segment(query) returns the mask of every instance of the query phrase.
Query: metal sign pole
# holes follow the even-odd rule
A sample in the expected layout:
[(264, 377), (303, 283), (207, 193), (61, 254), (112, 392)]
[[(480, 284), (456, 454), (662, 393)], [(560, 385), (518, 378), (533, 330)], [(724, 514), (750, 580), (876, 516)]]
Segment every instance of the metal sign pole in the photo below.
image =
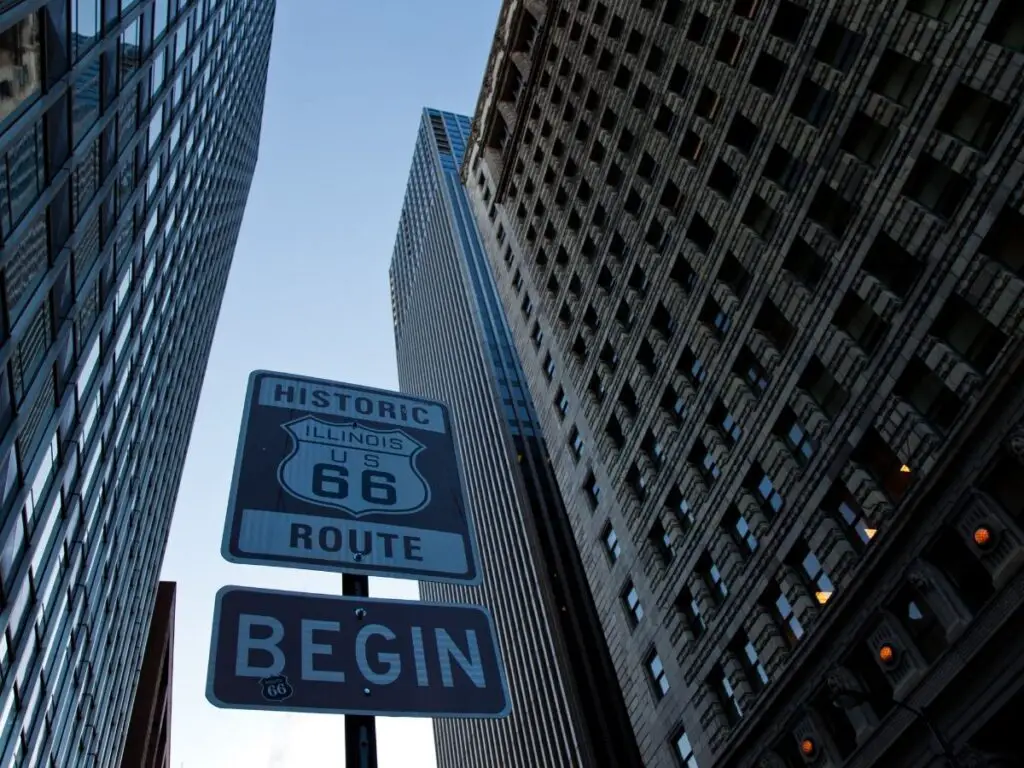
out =
[[(378, 768), (376, 742), (375, 720), (374, 716), (356, 715), (346, 715), (344, 719), (345, 739), (345, 768)], [(368, 597), (368, 577), (364, 575), (353, 575), (345, 573), (342, 577), (342, 592), (344, 596)]]

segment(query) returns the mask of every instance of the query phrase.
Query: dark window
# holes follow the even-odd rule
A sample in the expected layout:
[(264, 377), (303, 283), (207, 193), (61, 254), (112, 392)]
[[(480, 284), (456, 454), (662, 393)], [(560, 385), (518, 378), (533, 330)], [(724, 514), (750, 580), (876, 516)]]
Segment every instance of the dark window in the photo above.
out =
[(683, 253), (679, 252), (676, 257), (669, 277), (674, 282), (686, 293), (691, 293), (697, 284), (697, 273), (690, 264)]
[(864, 260), (862, 268), (875, 277), (894, 294), (905, 299), (923, 270), (923, 265), (885, 233), (881, 232), (875, 239)]
[(694, 753), (689, 737), (681, 728), (674, 733), (671, 740), (673, 748), (673, 752), (680, 768), (699, 768)]
[(909, 107), (914, 101), (928, 75), (928, 67), (888, 48), (882, 56), (869, 86), (871, 90), (905, 107)]
[(1007, 337), (972, 306), (957, 294), (953, 294), (947, 301), (930, 329), (930, 333), (939, 338), (957, 352), (978, 371), (985, 372), (990, 367), (1007, 341)]
[(570, 430), (569, 443), (574, 456), (577, 460), (582, 457), (584, 449), (584, 443), (581, 435), (575, 426)]
[(872, 306), (865, 302), (855, 293), (848, 291), (834, 314), (832, 321), (835, 327), (849, 335), (861, 348), (868, 356), (875, 352), (889, 331), (889, 326), (883, 319), (876, 314)]
[(793, 191), (796, 187), (805, 168), (805, 164), (781, 145), (776, 144), (769, 155), (765, 165), (763, 175), (784, 190)]
[(716, 399), (714, 405), (709, 413), (708, 422), (718, 430), (730, 447), (734, 446), (740, 438), (742, 434), (742, 430), (733, 416), (729, 411), (721, 399)]
[(952, 584), (971, 612), (976, 614), (993, 595), (994, 590), (991, 578), (986, 568), (980, 563), (976, 554), (956, 531), (946, 527), (925, 555), (925, 559), (941, 571)]
[(802, 374), (798, 385), (808, 393), (829, 419), (834, 419), (844, 406), (849, 396), (847, 392), (838, 382), (817, 356), (813, 356), (807, 364)]
[(913, 356), (897, 382), (894, 391), (896, 395), (909, 403), (932, 424), (945, 433), (954, 424), (961, 411), (963, 404), (957, 395), (947, 387), (944, 381), (917, 356)]
[(569, 405), (568, 397), (563, 388), (559, 387), (558, 391), (556, 394), (554, 402), (555, 406), (560, 418), (564, 418), (567, 413)]
[(933, 664), (948, 647), (945, 629), (933, 611), (926, 598), (917, 587), (910, 583), (905, 583), (889, 606), (890, 612), (897, 617), (903, 627), (908, 633), (927, 663)]
[(984, 39), (1015, 51), (1024, 52), (1024, 5), (1016, 0), (1002, 0), (985, 33)]
[(618, 419), (613, 413), (606, 423), (605, 432), (611, 439), (616, 448), (621, 450), (625, 443), (625, 435)]
[(722, 309), (712, 296), (708, 296), (699, 317), (702, 322), (707, 325), (715, 336), (720, 339), (728, 332), (731, 326), (731, 319)]
[(687, 38), (695, 43), (702, 44), (706, 40), (707, 34), (710, 24), (710, 19), (705, 15), (699, 11), (694, 13), (689, 27), (687, 33)]
[(753, 328), (764, 334), (780, 353), (786, 351), (794, 335), (794, 327), (771, 300), (766, 298), (763, 303), (754, 320)]
[(592, 471), (588, 473), (584, 482), (583, 489), (592, 508), (596, 508), (600, 501), (601, 489)]
[(730, 287), (733, 292), (740, 299), (744, 298), (751, 281), (751, 276), (731, 251), (724, 257), (718, 273), (718, 280)]
[(692, 130), (687, 130), (682, 139), (679, 149), (679, 155), (685, 159), (695, 163), (699, 158), (703, 144), (702, 138)]
[(684, 532), (688, 531), (694, 526), (694, 519), (692, 510), (689, 504), (683, 497), (677, 485), (673, 486), (666, 497), (665, 502), (665, 507), (673, 513), (681, 528)]
[(689, 73), (687, 69), (680, 64), (676, 64), (673, 69), (668, 85), (670, 91), (679, 95), (683, 95), (685, 91), (689, 78)]
[(1005, 448), (1001, 448), (991, 467), (985, 474), (977, 486), (992, 498), (1010, 514), (1017, 518), (1018, 522), (1024, 521), (1024, 473), (1020, 469), (1020, 465), (1008, 452)]
[(972, 186), (971, 181), (943, 164), (928, 154), (921, 154), (903, 188), (902, 193), (938, 216), (947, 219), (952, 218)]
[(646, 498), (647, 492), (647, 480), (636, 463), (633, 463), (629, 468), (626, 475), (626, 480), (634, 495), (641, 502)]
[(724, 31), (716, 52), (716, 59), (730, 66), (734, 65), (739, 57), (742, 46), (742, 41), (739, 35), (728, 29)]
[(695, 388), (699, 388), (706, 378), (706, 370), (701, 361), (697, 358), (689, 347), (685, 347), (682, 352), (676, 366), (676, 370), (688, 378)]
[(694, 107), (694, 113), (698, 116), (710, 121), (714, 119), (719, 102), (719, 97), (717, 93), (706, 86), (703, 86)]
[(809, 78), (805, 78), (795, 96), (791, 106), (791, 111), (794, 115), (819, 128), (824, 124), (835, 100), (835, 94), (828, 90), (823, 88)]
[(754, 86), (772, 95), (776, 93), (786, 73), (786, 67), (783, 62), (768, 53), (762, 52), (759, 56), (751, 72), (750, 83)]
[(656, 468), (660, 468), (663, 464), (664, 460), (664, 447), (652, 430), (648, 430), (641, 445), (641, 449), (646, 453), (649, 459)]
[(720, 159), (713, 168), (708, 181), (708, 186), (712, 189), (724, 196), (727, 200), (731, 199), (739, 180), (738, 174), (726, 163)]
[(808, 14), (807, 9), (789, 0), (782, 0), (776, 12), (769, 30), (770, 34), (792, 43), (797, 43)]
[(810, 290), (814, 290), (828, 269), (828, 265), (824, 258), (819, 256), (816, 250), (801, 238), (797, 236), (792, 243), (782, 266), (786, 270), (790, 272), (804, 285)]
[(666, 387), (660, 403), (662, 409), (671, 414), (674, 420), (677, 424), (681, 422), (684, 415), (686, 406), (684, 398), (679, 394), (670, 383)]
[(715, 231), (699, 213), (695, 213), (687, 230), (686, 235), (687, 239), (694, 243), (701, 252), (707, 252), (712, 246), (716, 235)]
[(694, 444), (687, 458), (708, 484), (712, 483), (719, 478), (721, 471), (717, 465), (716, 460), (714, 455), (699, 438)]
[(856, 214), (856, 208), (853, 203), (846, 200), (826, 183), (821, 182), (808, 210), (808, 218), (820, 225), (837, 238), (841, 238), (850, 222)]
[(1006, 205), (1001, 211), (979, 248), (980, 252), (993, 258), (998, 261), (1009, 270), (1020, 277), (1024, 277), (1024, 239), (1019, 234), (1024, 231), (1024, 216), (1018, 211)]
[(740, 150), (744, 154), (749, 155), (755, 144), (759, 134), (759, 130), (756, 125), (738, 111), (732, 121), (725, 138), (726, 142)]
[(963, 4), (963, 0), (909, 0), (907, 6), (907, 10), (914, 12), (949, 23), (955, 19)]
[(588, 384), (588, 390), (591, 394), (599, 403), (603, 401), (605, 393), (605, 385), (599, 374), (595, 372), (592, 376)]
[(893, 133), (891, 129), (875, 120), (863, 112), (858, 111), (854, 115), (841, 143), (841, 149), (857, 158), (863, 162), (874, 167), (878, 165), (890, 142)]
[(555, 364), (550, 353), (546, 355), (544, 363), (544, 370), (546, 378), (551, 381), (555, 373)]
[(847, 72), (853, 63), (863, 42), (863, 36), (850, 30), (831, 20), (826, 26), (814, 54), (815, 58), (840, 71)]
[(898, 504), (909, 488), (912, 472), (910, 468), (903, 463), (873, 426), (863, 436), (852, 454), (852, 458), (870, 473), (883, 491), (894, 504)]

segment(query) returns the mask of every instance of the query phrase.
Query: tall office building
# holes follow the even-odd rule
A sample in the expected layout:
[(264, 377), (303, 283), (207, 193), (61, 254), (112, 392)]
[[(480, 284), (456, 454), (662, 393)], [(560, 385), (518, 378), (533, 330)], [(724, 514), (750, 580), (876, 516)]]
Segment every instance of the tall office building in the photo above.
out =
[(0, 338), (0, 766), (119, 766), (143, 658), (172, 511), (215, 325), (256, 159), (274, 8), (273, 0), (54, 0), (5, 3), (0, 14), (0, 268), (2, 283)]
[(595, 599), (645, 761), (651, 766), (936, 766), (941, 751), (1019, 755), (1024, 672), (1024, 484), (1022, 329), (1024, 325), (1024, 156), (1024, 5), (1017, 0), (908, 0), (897, 2), (785, 0), (508, 0), (503, 7), (462, 170)]
[(583, 766), (640, 766), (639, 755), (562, 502), (550, 472), (548, 455), (536, 429), (535, 416), (458, 172), (470, 128), (468, 118), (427, 108), (422, 116), (390, 272), (399, 378), (402, 391), (435, 398), (449, 404), (480, 553), (483, 582), (478, 588), (426, 583), (420, 586), (425, 599), (483, 604), (492, 610), (509, 681), (513, 713), (505, 720), (434, 720), (438, 759), (441, 768), (551, 768)]

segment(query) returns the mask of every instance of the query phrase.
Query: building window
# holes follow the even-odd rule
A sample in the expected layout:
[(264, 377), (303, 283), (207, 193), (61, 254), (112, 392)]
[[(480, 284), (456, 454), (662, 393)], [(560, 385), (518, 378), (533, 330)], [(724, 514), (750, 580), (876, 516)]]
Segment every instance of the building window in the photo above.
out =
[(828, 264), (818, 254), (816, 250), (801, 238), (797, 236), (792, 243), (781, 268), (788, 271), (809, 290), (814, 290), (828, 269)]
[(606, 553), (610, 561), (613, 563), (617, 561), (621, 555), (621, 546), (617, 534), (610, 523), (605, 526), (602, 538)]
[(673, 752), (680, 768), (699, 768), (689, 737), (682, 729), (676, 731), (672, 738)]
[[(1017, 233), (1024, 231), (1024, 215), (1007, 205), (1001, 211), (979, 248), (979, 252), (993, 258), (1018, 277), (1024, 278), (1024, 242)], [(1022, 31), (1024, 31), (1024, 6), (1022, 6), (1021, 21)]]
[(1007, 337), (972, 306), (958, 295), (954, 293), (947, 301), (929, 331), (962, 356), (964, 360), (980, 372), (985, 372), (992, 364), (1007, 341)]
[(754, 394), (759, 397), (767, 388), (769, 382), (767, 373), (750, 348), (744, 345), (741, 349), (733, 368), (734, 372), (748, 384)]
[(819, 85), (809, 78), (805, 77), (791, 104), (791, 112), (811, 125), (820, 128), (825, 122), (835, 100), (835, 94)]
[(555, 399), (555, 406), (560, 418), (564, 418), (567, 413), (569, 405), (568, 397), (563, 388), (559, 386)]
[(618, 419), (614, 414), (610, 416), (605, 428), (605, 432), (609, 437), (617, 449), (621, 450), (625, 444), (625, 435)]
[(659, 656), (654, 649), (648, 655), (646, 659), (646, 666), (650, 681), (654, 689), (655, 695), (658, 700), (662, 699), (666, 695), (670, 688), (666, 672)]
[(626, 608), (630, 622), (633, 627), (637, 626), (643, 618), (644, 613), (639, 596), (632, 581), (627, 581), (621, 596)]
[(667, 385), (661, 400), (661, 408), (671, 415), (676, 424), (682, 423), (685, 412), (685, 401), (683, 397), (677, 393), (673, 386)]
[(756, 462), (751, 468), (748, 478), (749, 486), (758, 498), (764, 512), (771, 518), (780, 512), (784, 504), (782, 496), (775, 488), (772, 480)]
[(796, 414), (787, 406), (781, 414), (776, 424), (776, 434), (781, 436), (790, 452), (800, 465), (805, 466), (814, 455), (814, 446), (811, 438), (799, 421)]
[(858, 53), (863, 42), (863, 35), (854, 32), (831, 20), (826, 26), (819, 43), (814, 53), (814, 57), (818, 60), (841, 72), (848, 72)]
[(728, 588), (716, 563), (714, 562), (710, 553), (705, 551), (697, 562), (696, 570), (698, 575), (706, 585), (713, 599), (720, 604), (728, 597)]
[(649, 538), (654, 548), (662, 562), (667, 565), (673, 558), (672, 544), (671, 535), (660, 520), (656, 520), (649, 533)]
[(514, 290), (518, 293), (522, 288), (524, 283), (522, 273), (517, 269), (513, 276), (512, 283)]
[(535, 347), (539, 348), (543, 341), (544, 335), (539, 323), (540, 322), (535, 322), (532, 328), (530, 337)]
[(723, 527), (737, 544), (742, 554), (748, 556), (756, 551), (758, 545), (758, 541), (747, 520), (735, 505), (730, 505), (727, 509), (722, 521)]
[(673, 514), (684, 532), (688, 531), (694, 526), (694, 518), (690, 505), (683, 497), (677, 485), (673, 486), (666, 498), (665, 505)]
[(768, 674), (759, 658), (757, 651), (753, 643), (745, 633), (741, 631), (734, 638), (730, 646), (730, 651), (739, 661), (744, 670), (745, 675), (752, 689), (756, 692), (763, 690), (769, 683), (770, 679)]
[(525, 317), (528, 318), (532, 316), (533, 310), (533, 303), (531, 297), (527, 293), (522, 300), (521, 307), (522, 311)]
[(809, 360), (799, 381), (798, 386), (806, 391), (828, 418), (833, 419), (837, 416), (847, 402), (849, 395), (837, 381), (816, 355)]
[(646, 498), (647, 492), (647, 481), (637, 464), (634, 462), (627, 471), (626, 480), (633, 493), (637, 500), (642, 501)]
[(676, 598), (675, 603), (676, 608), (683, 616), (689, 629), (692, 633), (695, 639), (700, 638), (706, 630), (706, 623), (702, 615), (698, 601), (688, 587), (684, 587), (680, 592)]
[(961, 412), (963, 404), (957, 395), (947, 387), (944, 381), (916, 355), (910, 361), (897, 382), (894, 391), (896, 395), (913, 406), (916, 411), (942, 432), (947, 432), (953, 425)]
[(923, 265), (895, 241), (882, 231), (877, 235), (862, 264), (862, 269), (873, 276), (886, 288), (900, 298), (906, 298), (924, 269)]
[(685, 347), (676, 365), (676, 370), (688, 378), (695, 388), (699, 388), (704, 381), (707, 373), (703, 363), (697, 358), (689, 347)]
[(595, 401), (599, 403), (603, 402), (606, 391), (604, 383), (599, 374), (595, 372), (592, 376), (588, 385), (588, 390)]
[(578, 460), (582, 457), (584, 449), (584, 443), (581, 435), (575, 426), (570, 430), (569, 441), (572, 452), (576, 460)]
[(898, 504), (908, 490), (912, 475), (912, 470), (908, 465), (904, 464), (873, 426), (863, 436), (852, 454), (852, 459), (868, 471), (893, 504)]
[(888, 48), (883, 54), (870, 83), (869, 89), (904, 107), (911, 107), (928, 75), (928, 67)]
[(592, 508), (596, 508), (600, 501), (601, 489), (593, 473), (589, 471), (584, 483), (584, 490), (587, 496), (589, 502)]
[(872, 167), (877, 167), (889, 146), (894, 131), (885, 125), (876, 121), (864, 112), (858, 111), (854, 115), (839, 148)]
[(660, 469), (663, 465), (664, 461), (664, 447), (652, 431), (648, 430), (641, 447), (648, 458), (655, 467)]
[(873, 307), (852, 291), (847, 291), (833, 317), (832, 322), (835, 327), (845, 333), (869, 356), (875, 352), (889, 331), (889, 325), (874, 311)]
[(1002, 0), (985, 33), (984, 39), (1014, 51), (1024, 52), (1024, 6), (1016, 0)]
[(711, 484), (719, 478), (721, 471), (717, 464), (714, 454), (705, 445), (701, 440), (696, 440), (689, 455), (689, 461), (692, 463), (706, 483)]
[(781, 591), (778, 585), (773, 583), (768, 588), (762, 596), (762, 605), (774, 618), (779, 628), (787, 640), (791, 647), (795, 647), (804, 635), (804, 630), (799, 620), (796, 616), (788, 599)]
[(835, 588), (828, 575), (816, 554), (810, 550), (805, 541), (798, 540), (791, 551), (787, 559), (791, 566), (801, 571), (818, 605), (826, 605), (835, 593)]
[(866, 547), (877, 533), (877, 528), (867, 519), (859, 505), (842, 481), (838, 480), (833, 483), (822, 502), (823, 509), (834, 516), (840, 523), (847, 534), (847, 538), (859, 552), (863, 552)]
[(731, 447), (735, 446), (742, 434), (742, 430), (731, 413), (727, 409), (725, 405), (720, 399), (716, 399), (715, 403), (709, 415), (708, 422), (720, 432), (727, 444)]
[(556, 366), (550, 353), (546, 355), (544, 362), (544, 372), (546, 377), (549, 382), (553, 379), (556, 370)]
[(953, 217), (972, 186), (971, 181), (927, 154), (921, 154), (902, 190), (904, 195), (941, 218), (948, 220)]
[(708, 679), (709, 686), (717, 697), (729, 724), (734, 725), (739, 722), (743, 715), (743, 711), (737, 699), (735, 691), (724, 670), (720, 664), (715, 664)]

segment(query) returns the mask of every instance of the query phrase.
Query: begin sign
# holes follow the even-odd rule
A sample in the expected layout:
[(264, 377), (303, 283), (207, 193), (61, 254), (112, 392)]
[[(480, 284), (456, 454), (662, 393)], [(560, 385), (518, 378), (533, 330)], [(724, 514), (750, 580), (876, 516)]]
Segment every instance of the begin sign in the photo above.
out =
[(500, 718), (509, 714), (510, 702), (490, 614), (482, 607), (354, 597), (329, 596), (227, 586), (217, 593), (206, 697), (217, 707), (345, 714), (475, 718)]

